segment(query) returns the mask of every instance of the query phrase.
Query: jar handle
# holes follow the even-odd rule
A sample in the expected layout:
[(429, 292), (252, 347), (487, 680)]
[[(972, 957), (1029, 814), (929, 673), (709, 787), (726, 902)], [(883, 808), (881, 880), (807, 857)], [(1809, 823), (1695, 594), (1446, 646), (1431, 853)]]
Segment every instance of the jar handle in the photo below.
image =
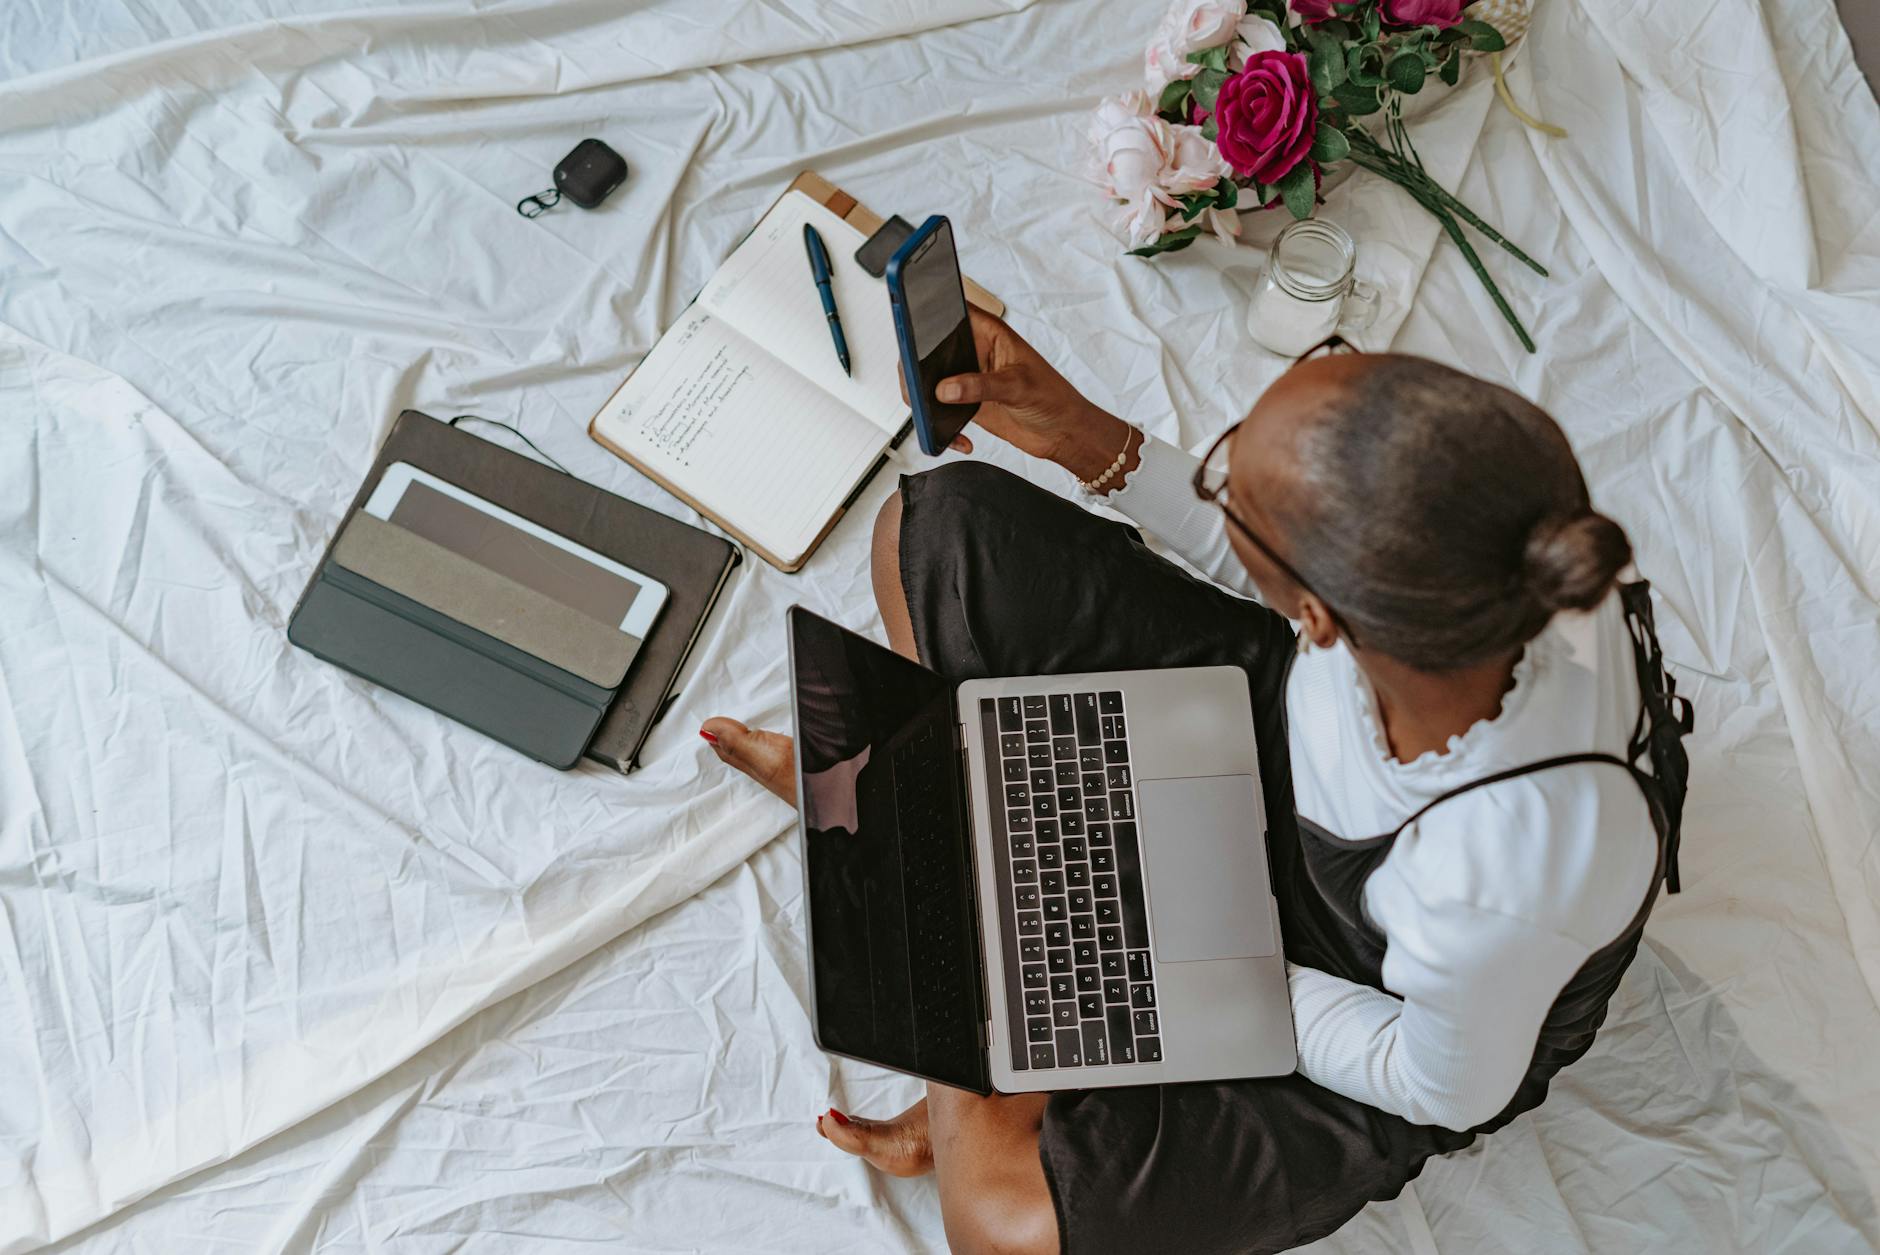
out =
[(1341, 310), (1340, 331), (1358, 333), (1370, 328), (1377, 318), (1381, 302), (1380, 293), (1374, 285), (1354, 279)]

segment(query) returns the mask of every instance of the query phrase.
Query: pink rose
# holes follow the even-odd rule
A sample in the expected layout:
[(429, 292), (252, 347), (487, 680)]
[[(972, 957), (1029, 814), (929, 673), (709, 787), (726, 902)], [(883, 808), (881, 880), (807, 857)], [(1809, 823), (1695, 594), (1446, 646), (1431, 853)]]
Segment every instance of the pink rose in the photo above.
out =
[(1427, 25), (1444, 28), (1457, 24), (1461, 19), (1466, 0), (1381, 0), (1380, 8), (1383, 19), (1392, 25), (1405, 27)]
[(1307, 24), (1318, 24), (1338, 16), (1333, 6), (1333, 0), (1290, 0), (1290, 9)]
[(1244, 69), (1227, 79), (1219, 93), (1214, 112), (1218, 128), (1217, 143), (1221, 154), (1236, 172), (1273, 186), (1305, 158), (1313, 142), (1318, 106), (1308, 75), (1307, 58), (1301, 53), (1266, 51), (1251, 55)]

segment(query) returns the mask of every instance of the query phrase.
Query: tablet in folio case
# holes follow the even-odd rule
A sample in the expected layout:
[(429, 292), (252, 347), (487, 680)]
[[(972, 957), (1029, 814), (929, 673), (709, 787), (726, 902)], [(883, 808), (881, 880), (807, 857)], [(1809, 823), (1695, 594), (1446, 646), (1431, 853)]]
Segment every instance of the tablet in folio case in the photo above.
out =
[[(556, 767), (572, 767), (584, 753), (621, 771), (629, 770), (739, 553), (733, 544), (412, 410), (397, 420), (289, 621), (288, 638), (299, 647)], [(490, 516), (465, 509), (466, 499), (648, 582), (635, 586), (575, 560), (545, 571), (525, 553), (493, 561), (487, 540), (461, 535)], [(390, 513), (371, 503), (390, 472), (417, 499), (427, 483), (422, 508)], [(663, 589), (655, 618), (632, 615), (634, 597), (657, 585)]]

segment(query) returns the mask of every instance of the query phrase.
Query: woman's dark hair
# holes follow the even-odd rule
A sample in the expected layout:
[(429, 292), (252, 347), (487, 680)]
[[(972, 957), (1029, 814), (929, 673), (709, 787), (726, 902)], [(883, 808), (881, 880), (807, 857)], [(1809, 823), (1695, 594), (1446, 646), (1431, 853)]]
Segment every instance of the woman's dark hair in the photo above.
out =
[(1356, 644), (1423, 670), (1440, 671), (1473, 664), (1519, 647), (1537, 635), (1559, 609), (1589, 609), (1604, 599), (1631, 558), (1631, 545), (1619, 524), (1592, 510), (1583, 474), (1561, 429), (1543, 410), (1513, 392), (1424, 358), (1376, 354), (1365, 359), (1367, 369), (1336, 393), (1304, 428), (1296, 453), (1299, 478), (1272, 511), (1284, 532), (1288, 559), (1345, 623)]

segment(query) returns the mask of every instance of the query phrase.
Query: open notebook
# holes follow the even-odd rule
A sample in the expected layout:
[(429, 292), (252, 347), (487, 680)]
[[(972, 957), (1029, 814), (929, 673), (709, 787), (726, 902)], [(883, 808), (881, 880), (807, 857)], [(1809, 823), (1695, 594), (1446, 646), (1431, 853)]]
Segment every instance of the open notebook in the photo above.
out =
[[(859, 267), (852, 255), (866, 238), (864, 231), (804, 189), (807, 175), (774, 205), (590, 423), (591, 436), (715, 521), (775, 566), (790, 572), (800, 567), (906, 428), (909, 411), (900, 393), (898, 349), (885, 284)], [(833, 288), (851, 354), (853, 378), (841, 370), (808, 264), (801, 229), (812, 223), (825, 239), (833, 270)], [(873, 217), (817, 179), (814, 183), (851, 207), (849, 218)]]

